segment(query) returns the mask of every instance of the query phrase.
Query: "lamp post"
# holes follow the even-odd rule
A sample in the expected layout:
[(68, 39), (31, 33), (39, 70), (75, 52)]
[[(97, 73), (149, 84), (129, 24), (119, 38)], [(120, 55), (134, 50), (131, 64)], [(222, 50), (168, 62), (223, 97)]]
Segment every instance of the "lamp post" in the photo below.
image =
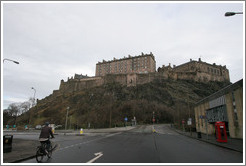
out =
[(243, 14), (243, 12), (226, 12), (225, 15), (226, 17), (231, 16), (233, 16), (237, 14)]
[(32, 106), (34, 106), (35, 102), (35, 98), (36, 90), (34, 87), (30, 88), (34, 90), (34, 98), (33, 99), (34, 101)]
[(9, 59), (5, 59), (7, 58), (3, 59), (3, 64), (5, 60), (15, 62), (13, 63), (20, 64), (18, 63), (20, 62)]
[(67, 123), (68, 113), (69, 107), (67, 107), (67, 111), (66, 118), (65, 130), (67, 130)]

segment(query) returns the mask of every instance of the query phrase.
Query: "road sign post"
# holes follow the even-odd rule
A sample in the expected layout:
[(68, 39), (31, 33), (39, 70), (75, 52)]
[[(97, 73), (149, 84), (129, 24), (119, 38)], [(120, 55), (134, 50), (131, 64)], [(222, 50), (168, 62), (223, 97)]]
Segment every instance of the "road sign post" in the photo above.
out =
[(189, 125), (190, 131), (190, 135), (192, 135), (191, 128), (192, 122), (192, 118), (189, 118), (187, 122), (188, 127)]
[(184, 126), (185, 120), (182, 120), (183, 132), (185, 131)]
[(125, 127), (126, 127), (128, 119), (126, 116), (124, 119), (125, 123)]

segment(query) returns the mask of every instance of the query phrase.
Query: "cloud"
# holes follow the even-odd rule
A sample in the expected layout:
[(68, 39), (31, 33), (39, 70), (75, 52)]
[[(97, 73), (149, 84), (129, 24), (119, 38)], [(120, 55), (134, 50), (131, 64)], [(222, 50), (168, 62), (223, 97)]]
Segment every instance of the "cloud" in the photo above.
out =
[(59, 88), (60, 80), (72, 76), (76, 73), (94, 76), (95, 72), (96, 62), (104, 60), (110, 60), (130, 55), (134, 56), (142, 54), (141, 52), (147, 53), (152, 52), (156, 58), (157, 68), (170, 63), (178, 65), (185, 63), (191, 58), (197, 60), (200, 56), (204, 62), (226, 65), (230, 72), (232, 83), (243, 77), (243, 17), (239, 15), (228, 18), (224, 17), (224, 13), (228, 11), (242, 11), (243, 7), (242, 3), (112, 3), (48, 3), (3, 3), (3, 58), (13, 59), (19, 61), (19, 65), (8, 63), (4, 63), (3, 68), (3, 95), (15, 98), (29, 98), (33, 92), (30, 88), (34, 86), (37, 90), (37, 98), (41, 99), (51, 94), (54, 90)]

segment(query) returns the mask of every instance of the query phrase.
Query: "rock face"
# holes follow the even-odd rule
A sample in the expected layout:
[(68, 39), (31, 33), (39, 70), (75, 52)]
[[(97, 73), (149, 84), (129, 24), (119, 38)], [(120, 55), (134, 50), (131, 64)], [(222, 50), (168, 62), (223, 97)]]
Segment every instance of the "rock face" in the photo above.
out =
[(108, 74), (101, 76), (91, 77), (75, 74), (75, 76), (67, 79), (67, 81), (61, 80), (59, 89), (53, 91), (53, 94), (37, 102), (37, 106), (30, 110), (30, 115), (32, 124), (37, 125), (47, 121), (57, 124), (65, 124), (66, 107), (70, 107), (69, 113), (71, 126), (82, 127), (88, 123), (92, 126), (97, 127), (107, 127), (115, 125), (122, 125), (124, 116), (137, 117), (137, 121), (141, 123), (151, 123), (152, 113), (156, 112), (155, 114), (158, 118), (159, 122), (175, 122), (179, 123), (183, 118), (187, 118), (188, 112), (193, 115), (192, 104), (217, 91), (230, 83), (229, 72), (226, 66), (219, 66), (215, 64), (210, 64), (202, 62), (200, 57), (198, 61), (190, 60), (190, 62), (177, 66), (165, 66), (158, 68), (158, 72), (144, 73)]
[[(91, 128), (111, 127), (124, 125), (124, 118), (128, 117), (130, 123), (133, 118), (136, 117), (137, 123), (148, 124), (152, 123), (153, 112), (155, 112), (156, 120), (157, 123), (173, 122), (177, 123), (177, 125), (189, 116), (189, 114), (194, 117), (192, 105), (203, 98), (217, 91), (227, 85), (229, 84), (225, 82), (208, 82), (204, 83), (188, 80), (180, 80), (166, 79), (159, 77), (152, 78), (151, 74), (147, 75), (139, 75), (136, 74), (128, 76), (128, 82), (135, 83), (135, 86), (127, 86), (127, 79), (122, 79), (127, 77), (127, 75), (121, 75), (117, 77), (114, 75), (109, 75), (97, 80), (99, 82), (103, 80), (101, 86), (98, 82), (97, 86), (92, 86), (89, 77), (84, 83), (84, 87), (81, 86), (83, 81), (79, 80), (76, 81), (73, 79), (67, 81), (72, 83), (69, 83), (61, 86), (61, 89), (49, 96), (43, 99), (38, 101), (36, 107), (30, 110), (31, 114), (31, 124), (36, 125), (41, 124), (46, 121), (59, 125), (65, 125), (67, 108), (69, 106), (68, 119), (68, 126), (74, 129), (79, 128), (87, 128), (89, 123)], [(74, 87), (70, 90), (69, 86)], [(119, 82), (121, 79), (122, 83)]]

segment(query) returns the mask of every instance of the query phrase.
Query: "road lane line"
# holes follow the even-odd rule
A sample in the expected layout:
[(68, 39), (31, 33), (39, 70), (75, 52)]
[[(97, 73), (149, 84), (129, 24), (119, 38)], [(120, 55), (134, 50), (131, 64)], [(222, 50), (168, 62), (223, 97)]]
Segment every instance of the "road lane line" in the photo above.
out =
[(95, 156), (97, 156), (86, 163), (93, 163), (94, 162), (102, 156), (103, 156), (103, 153), (101, 152), (97, 152), (99, 153), (94, 153)]
[(79, 144), (70, 145), (59, 149), (59, 151), (62, 150), (75, 146), (76, 146), (89, 143), (94, 141), (106, 138), (114, 136), (122, 133), (123, 132), (119, 132), (117, 133), (109, 134), (103, 137), (98, 138), (91, 140), (79, 143)]

